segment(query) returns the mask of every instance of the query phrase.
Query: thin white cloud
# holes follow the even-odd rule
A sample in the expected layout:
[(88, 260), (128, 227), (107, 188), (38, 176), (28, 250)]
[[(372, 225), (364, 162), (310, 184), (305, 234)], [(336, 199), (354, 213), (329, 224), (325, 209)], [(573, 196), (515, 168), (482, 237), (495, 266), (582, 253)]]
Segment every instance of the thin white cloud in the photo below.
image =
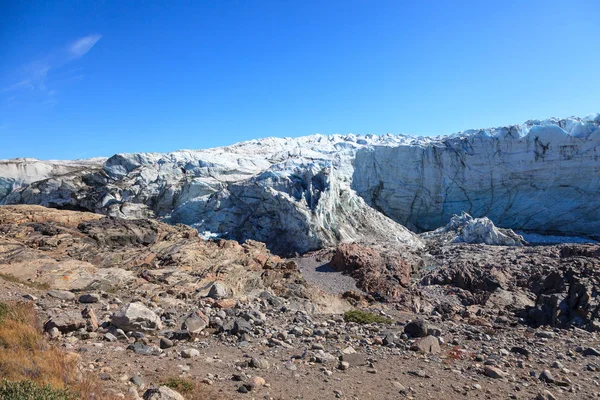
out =
[(70, 74), (68, 70), (65, 78), (65, 70), (60, 68), (82, 57), (89, 52), (96, 43), (100, 40), (102, 36), (98, 34), (92, 34), (80, 38), (63, 47), (52, 52), (45, 57), (32, 62), (24, 66), (18, 74), (22, 76), (14, 83), (4, 88), (0, 89), (0, 93), (11, 92), (15, 92), (34, 91), (43, 94), (53, 101), (57, 91), (49, 87), (57, 85), (56, 78), (56, 73), (49, 74), (50, 71), (59, 72), (60, 77), (59, 81), (79, 80), (84, 76), (80, 73), (70, 77), (68, 76), (79, 69), (72, 69)]
[(93, 34), (81, 38), (72, 43), (69, 47), (69, 52), (72, 58), (79, 58), (81, 57), (91, 50), (92, 47), (100, 40), (102, 36), (98, 34)]

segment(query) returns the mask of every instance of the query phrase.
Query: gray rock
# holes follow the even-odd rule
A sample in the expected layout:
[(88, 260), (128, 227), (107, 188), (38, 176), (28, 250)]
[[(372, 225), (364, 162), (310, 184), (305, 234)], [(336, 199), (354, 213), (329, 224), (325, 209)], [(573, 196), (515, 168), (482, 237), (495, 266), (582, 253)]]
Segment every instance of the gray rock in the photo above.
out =
[(159, 318), (156, 314), (141, 303), (137, 302), (127, 304), (112, 316), (111, 323), (115, 326), (126, 331), (152, 331), (162, 328), (162, 324)]
[(51, 297), (63, 300), (73, 300), (77, 297), (76, 296), (75, 294), (69, 291), (61, 290), (51, 290), (46, 293)]
[(86, 327), (86, 321), (77, 310), (52, 310), (50, 319), (44, 324), (44, 330), (49, 332), (52, 328), (56, 328), (63, 334), (78, 330)]
[(82, 303), (86, 304), (91, 303), (98, 303), (100, 300), (100, 296), (96, 294), (85, 294), (79, 297), (79, 302)]
[(250, 364), (251, 367), (259, 369), (268, 369), (270, 365), (268, 361), (266, 359), (258, 358), (252, 358)]
[(507, 375), (505, 372), (496, 367), (492, 366), (486, 366), (484, 370), (484, 374), (490, 378), (499, 379), (505, 378)]
[(108, 332), (103, 335), (104, 339), (110, 342), (114, 342), (118, 341), (117, 337), (114, 335)]
[(166, 349), (170, 348), (174, 346), (174, 342), (171, 340), (167, 338), (161, 338), (159, 343), (159, 347), (162, 349)]
[(438, 329), (432, 326), (427, 322), (423, 320), (415, 320), (407, 324), (404, 329), (404, 333), (405, 333), (411, 337), (415, 338), (424, 337), (428, 335), (433, 334), (429, 332), (430, 328), (433, 331)]
[(547, 383), (553, 383), (556, 381), (554, 377), (550, 371), (549, 370), (545, 370), (540, 374), (539, 379)]
[(441, 352), (441, 350), (438, 339), (434, 336), (429, 335), (418, 340), (411, 346), (411, 350), (415, 351), (419, 351), (423, 353), (430, 354), (436, 354)]
[(185, 349), (181, 351), (181, 356), (184, 358), (192, 358), (197, 357), (201, 354), (200, 353), (197, 349), (190, 348), (192, 349)]
[(204, 313), (198, 310), (189, 315), (185, 320), (182, 325), (182, 330), (186, 330), (192, 333), (199, 333), (209, 325), (209, 319)]
[(159, 386), (161, 387), (148, 389), (143, 395), (143, 400), (185, 400), (183, 396), (174, 390), (166, 386)]
[(215, 282), (211, 287), (209, 291), (208, 296), (216, 300), (217, 300), (229, 297), (229, 292), (226, 286), (220, 282)]
[(238, 318), (233, 322), (233, 326), (230, 333), (240, 335), (251, 333), (253, 331), (253, 327), (251, 323), (242, 318)]
[(597, 350), (597, 349), (589, 347), (590, 348), (587, 348), (582, 352), (583, 356), (600, 356), (600, 351)]
[(145, 386), (145, 382), (144, 382), (143, 378), (138, 375), (135, 375), (130, 378), (130, 382), (131, 382), (136, 386), (142, 388)]

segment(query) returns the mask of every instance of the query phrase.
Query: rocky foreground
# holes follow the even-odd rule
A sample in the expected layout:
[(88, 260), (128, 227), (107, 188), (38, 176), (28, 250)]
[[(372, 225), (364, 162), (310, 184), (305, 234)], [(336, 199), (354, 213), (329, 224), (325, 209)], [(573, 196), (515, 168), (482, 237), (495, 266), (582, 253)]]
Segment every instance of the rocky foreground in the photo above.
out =
[(498, 246), (464, 243), (470, 231), (463, 229), (458, 237), (447, 230), (421, 236), (424, 246), (342, 244), (291, 260), (272, 255), (262, 243), (249, 241), (243, 244), (227, 240), (203, 241), (191, 227), (142, 219), (128, 220), (82, 212), (57, 210), (34, 206), (0, 206), (0, 301), (33, 301), (48, 338), (58, 346), (78, 355), (84, 374), (97, 376), (115, 398), (186, 399), (336, 399), (452, 398), (581, 399), (600, 397), (600, 354), (598, 284), (600, 245), (526, 246), (511, 232), (501, 232), (514, 246)]

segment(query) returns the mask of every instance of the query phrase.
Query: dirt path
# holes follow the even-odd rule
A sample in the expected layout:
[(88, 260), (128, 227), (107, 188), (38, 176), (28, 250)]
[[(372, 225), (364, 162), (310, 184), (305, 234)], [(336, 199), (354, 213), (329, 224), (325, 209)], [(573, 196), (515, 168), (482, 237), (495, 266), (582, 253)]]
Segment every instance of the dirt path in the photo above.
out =
[(334, 270), (330, 264), (319, 259), (319, 255), (308, 255), (303, 257), (294, 259), (297, 264), (299, 269), (308, 283), (316, 286), (329, 293), (337, 294), (352, 290), (359, 290), (356, 286), (355, 280), (351, 277)]

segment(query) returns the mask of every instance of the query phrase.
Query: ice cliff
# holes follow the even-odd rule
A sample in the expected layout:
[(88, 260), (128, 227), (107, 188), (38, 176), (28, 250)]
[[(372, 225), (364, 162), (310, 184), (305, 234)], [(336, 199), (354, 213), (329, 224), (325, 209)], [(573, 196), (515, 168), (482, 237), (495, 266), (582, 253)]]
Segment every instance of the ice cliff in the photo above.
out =
[(395, 146), (376, 146), (357, 152), (352, 188), (371, 205), (396, 221), (415, 231), (429, 231), (445, 225), (454, 214), (466, 212), (475, 217), (487, 217), (500, 227), (537, 232), (596, 236), (600, 236), (600, 115), (586, 118), (551, 119), (544, 121), (529, 121), (522, 125), (462, 132), (452, 136), (426, 142), (416, 140), (412, 143)]
[(107, 159), (61, 162), (24, 159), (0, 161), (0, 204), (39, 204), (53, 207), (81, 209), (130, 218), (146, 216), (161, 218), (169, 222), (191, 224), (207, 237), (218, 235), (239, 240), (254, 239), (266, 242), (273, 251), (281, 253), (302, 252), (347, 241), (390, 241), (419, 245), (421, 240), (402, 225), (417, 231), (432, 230), (448, 223), (453, 215), (467, 212), (475, 217), (488, 217), (500, 227), (550, 233), (600, 236), (600, 161), (598, 157), (600, 114), (592, 117), (529, 121), (521, 125), (465, 132), (445, 137), (421, 138), (399, 135), (372, 136), (340, 135), (260, 139), (214, 149), (160, 153), (118, 154)]

